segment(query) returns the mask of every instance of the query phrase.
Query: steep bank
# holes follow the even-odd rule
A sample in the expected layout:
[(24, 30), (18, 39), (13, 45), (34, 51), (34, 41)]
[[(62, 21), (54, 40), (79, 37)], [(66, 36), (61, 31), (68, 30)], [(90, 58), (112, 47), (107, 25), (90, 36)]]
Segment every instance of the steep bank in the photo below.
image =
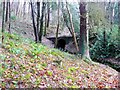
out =
[(25, 39), (19, 36), (14, 34), (10, 35), (6, 33), (5, 36), (5, 40), (4, 44), (0, 48), (0, 77), (1, 75), (0, 83), (0, 87), (13, 88), (18, 88), (18, 87), (22, 88), (39, 87), (43, 88), (44, 87), (55, 87), (53, 88), (62, 87), (81, 88), (116, 88), (118, 85), (119, 78), (118, 77), (118, 72), (108, 66), (102, 64), (96, 63), (95, 64), (87, 63), (83, 60), (80, 59), (79, 56), (76, 56), (54, 49), (47, 48), (47, 47), (40, 44), (35, 43), (29, 39)]

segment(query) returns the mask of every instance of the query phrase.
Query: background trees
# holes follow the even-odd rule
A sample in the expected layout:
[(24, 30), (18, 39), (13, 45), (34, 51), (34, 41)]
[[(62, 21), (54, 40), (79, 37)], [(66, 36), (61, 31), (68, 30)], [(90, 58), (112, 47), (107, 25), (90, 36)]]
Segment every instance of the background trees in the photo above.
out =
[[(48, 87), (59, 87), (82, 88), (91, 87), (98, 88), (116, 88), (119, 80), (117, 76), (120, 69), (120, 2), (116, 2), (112, 3), (112, 2), (107, 3), (103, 2), (83, 2), (86, 0), (79, 0), (82, 2), (73, 3), (65, 1), (66, 2), (57, 2), (61, 0), (59, 0), (52, 2), (43, 2), (40, 0), (36, 0), (36, 2), (32, 2), (35, 0), (30, 0), (30, 2), (25, 1), (19, 2), (8, 2), (4, 0), (4, 2), (0, 2), (0, 6), (3, 8), (0, 8), (0, 38), (2, 38), (2, 43), (0, 39), (0, 83), (0, 87), (5, 88), (13, 88), (20, 87), (18, 88), (41, 87), (43, 88)], [(94, 63), (91, 64), (91, 60), (98, 61), (108, 65), (112, 67), (117, 70), (110, 69), (108, 66), (102, 65), (98, 63), (94, 65)], [(65, 53), (69, 51), (71, 53)]]

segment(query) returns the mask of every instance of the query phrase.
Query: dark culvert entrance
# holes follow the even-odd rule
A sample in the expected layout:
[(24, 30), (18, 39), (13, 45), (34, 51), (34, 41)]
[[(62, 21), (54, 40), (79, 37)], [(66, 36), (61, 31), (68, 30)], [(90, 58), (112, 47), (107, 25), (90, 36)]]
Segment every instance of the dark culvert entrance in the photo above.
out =
[(57, 48), (63, 50), (65, 49), (66, 41), (63, 39), (59, 39), (58, 41)]

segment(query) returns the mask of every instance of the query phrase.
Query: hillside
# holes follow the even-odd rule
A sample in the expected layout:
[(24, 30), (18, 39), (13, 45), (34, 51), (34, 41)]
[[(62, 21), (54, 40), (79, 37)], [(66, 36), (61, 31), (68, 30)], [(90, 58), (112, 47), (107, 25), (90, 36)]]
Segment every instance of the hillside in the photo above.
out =
[[(27, 2), (23, 0), (23, 2), (17, 2), (12, 1), (8, 2), (0, 2), (0, 7), (1, 5), (0, 12), (0, 88), (31, 88), (35, 87), (36, 88), (92, 88), (98, 89), (105, 88), (109, 89), (113, 88), (116, 90), (120, 88), (120, 50), (119, 41), (120, 35), (118, 35), (120, 29), (119, 22), (119, 12), (120, 6), (117, 2), (113, 3), (112, 2), (106, 3), (90, 3), (74, 2), (76, 3), (70, 2), (66, 3), (60, 2), (62, 3), (54, 2)], [(3, 14), (5, 23), (3, 23), (5, 28), (4, 33), (1, 32), (2, 22), (2, 14)], [(2, 44), (2, 34), (4, 37), (4, 41)], [(10, 33), (8, 33), (8, 30), (10, 24)], [(56, 49), (55, 46), (55, 39), (56, 41)], [(37, 34), (36, 38), (34, 34)], [(77, 45), (79, 50), (77, 51)], [(56, 36), (58, 32), (58, 37)], [(110, 10), (113, 8), (113, 11)], [(36, 44), (35, 38), (37, 42)]]
[(61, 87), (69, 87), (76, 88), (81, 87), (86, 88), (90, 87), (91, 88), (116, 88), (118, 85), (118, 80), (119, 82), (118, 76), (118, 72), (108, 66), (104, 65), (98, 63), (88, 62), (85, 60), (81, 60), (79, 56), (75, 56), (64, 52), (62, 52), (56, 49), (51, 49), (47, 47), (40, 44), (35, 43), (29, 39), (25, 39), (15, 34), (9, 34), (5, 33), (5, 41), (3, 45), (1, 45), (0, 50), (0, 67), (1, 65), (0, 72), (0, 87), (5, 88), (3, 87), (10, 88), (21, 88), (40, 87), (42, 88), (47, 87), (54, 87), (52, 88)]

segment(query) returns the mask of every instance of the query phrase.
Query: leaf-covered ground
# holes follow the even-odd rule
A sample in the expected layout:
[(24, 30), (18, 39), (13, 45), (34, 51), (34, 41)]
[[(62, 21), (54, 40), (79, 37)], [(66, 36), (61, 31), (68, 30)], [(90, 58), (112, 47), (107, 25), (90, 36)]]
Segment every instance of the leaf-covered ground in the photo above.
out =
[(118, 72), (111, 68), (107, 66), (97, 63), (89, 62), (85, 62), (85, 60), (81, 60), (78, 56), (71, 55), (67, 53), (59, 51), (60, 50), (55, 49), (51, 49), (44, 46), (40, 44), (37, 44), (32, 41), (28, 39), (24, 39), (14, 34), (10, 35), (6, 33), (5, 34), (5, 40), (3, 46), (1, 43), (0, 52), (0, 87), (5, 88), (3, 87), (10, 88), (16, 88), (20, 87), (21, 88), (40, 87), (40, 88), (51, 87), (55, 88), (59, 87), (82, 88), (117, 88), (119, 80), (118, 76)]

